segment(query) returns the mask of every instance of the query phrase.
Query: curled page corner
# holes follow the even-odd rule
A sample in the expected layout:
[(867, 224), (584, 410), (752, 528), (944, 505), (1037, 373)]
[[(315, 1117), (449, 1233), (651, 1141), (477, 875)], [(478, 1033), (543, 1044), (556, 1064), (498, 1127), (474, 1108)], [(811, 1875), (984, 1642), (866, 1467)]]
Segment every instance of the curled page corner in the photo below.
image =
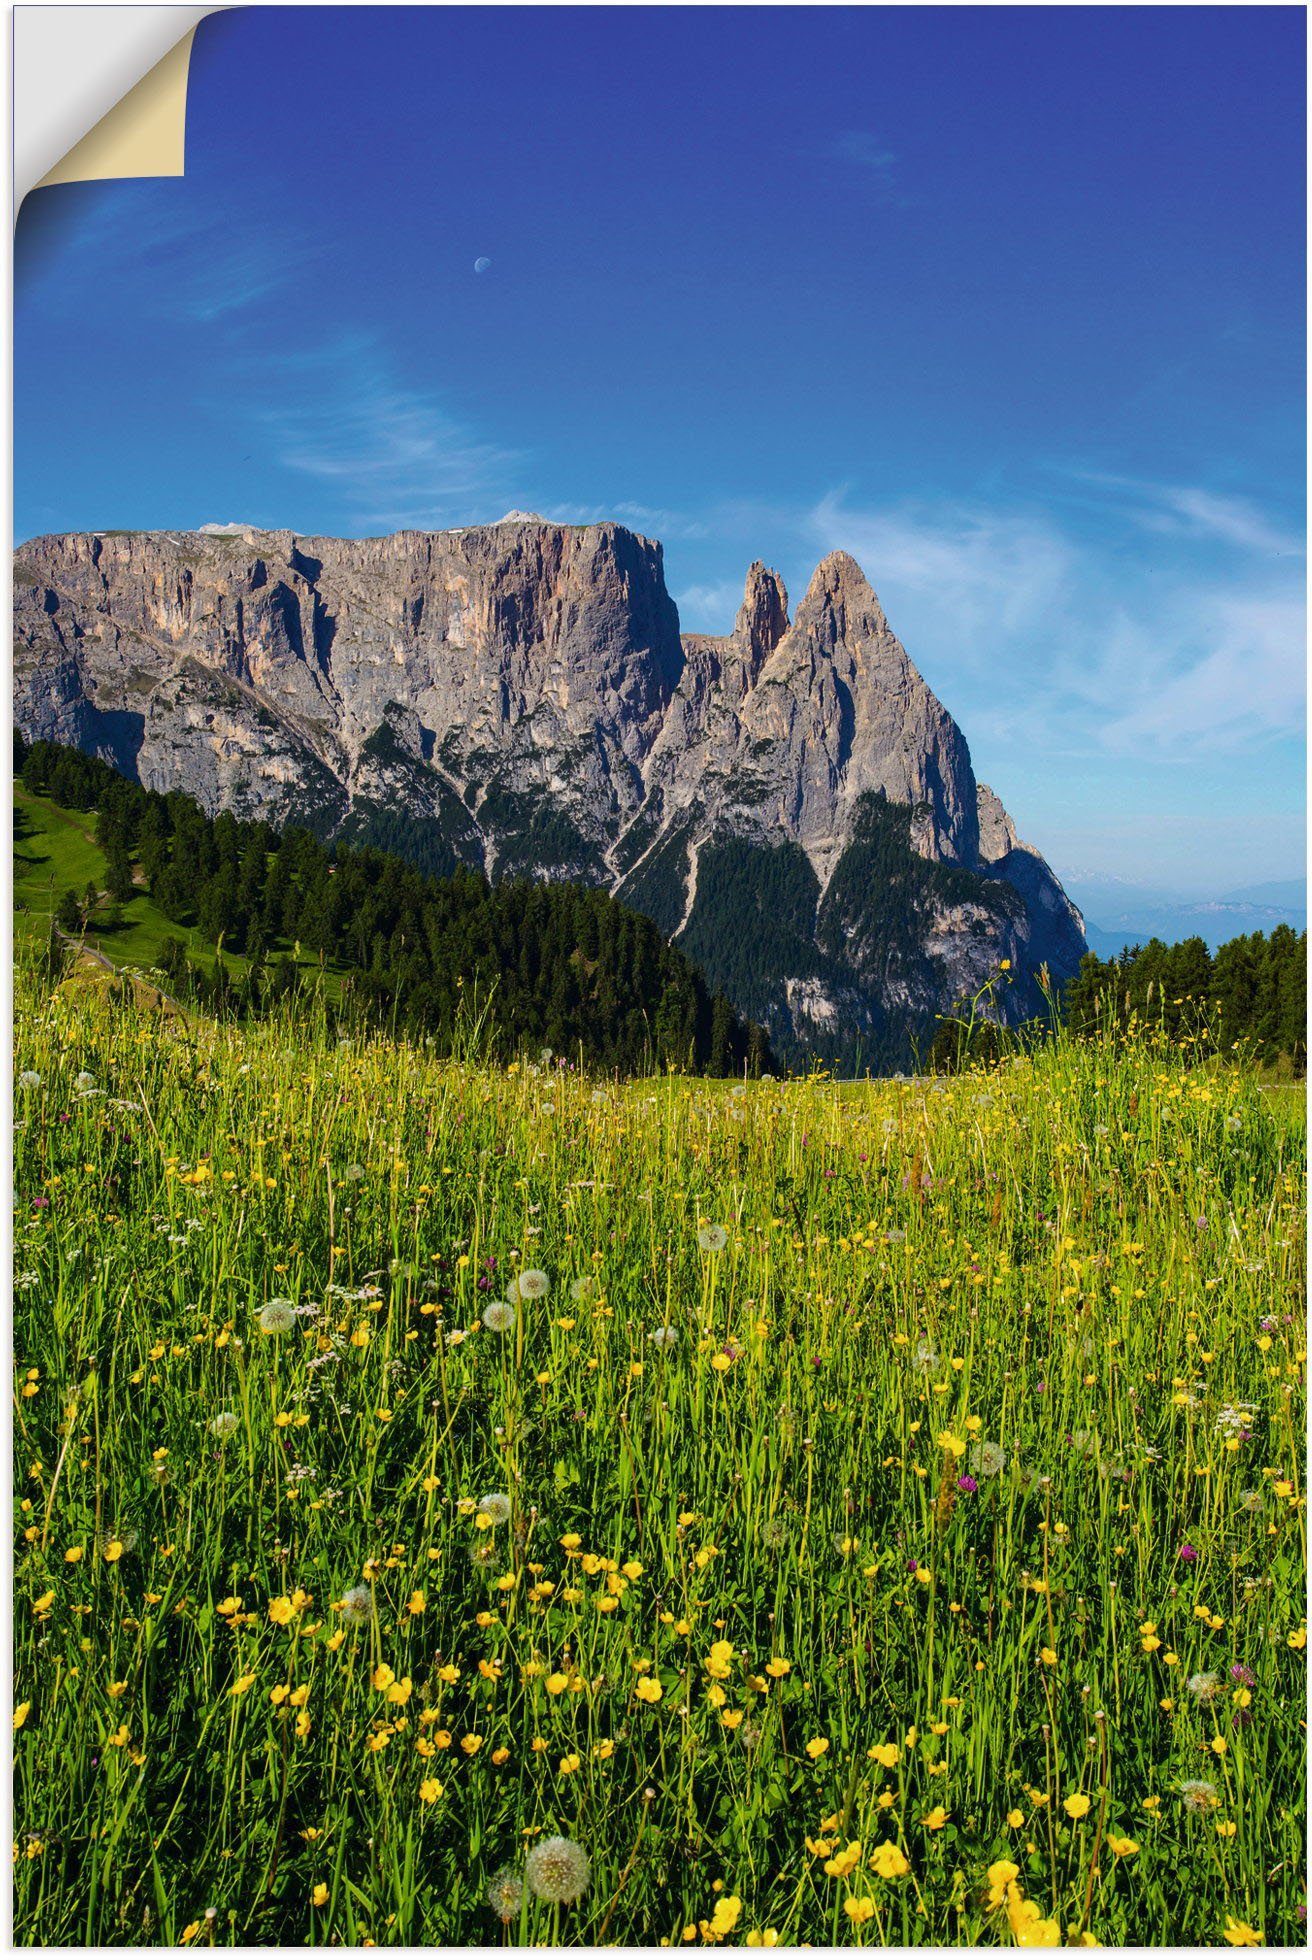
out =
[(199, 22), (214, 9), (192, 6), (127, 6), (53, 8), (18, 6), (14, 15), (15, 165), (15, 213), (30, 189), (121, 177), (178, 176), (184, 174), (187, 89), (193, 38)]

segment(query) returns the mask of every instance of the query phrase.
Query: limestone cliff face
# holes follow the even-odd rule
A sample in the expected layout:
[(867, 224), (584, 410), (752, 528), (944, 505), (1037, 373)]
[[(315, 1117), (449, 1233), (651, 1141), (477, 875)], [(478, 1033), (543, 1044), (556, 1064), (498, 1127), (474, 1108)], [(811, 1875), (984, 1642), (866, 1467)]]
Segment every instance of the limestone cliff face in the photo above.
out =
[[(798, 971), (775, 975), (772, 1031), (808, 1039), (836, 1023), (947, 1006), (1005, 956), (1023, 977), (1014, 1006), (1033, 1006), (1032, 974), (1045, 961), (1061, 979), (1084, 951), (1082, 921), (1041, 857), (1019, 841), (999, 800), (974, 778), (965, 738), (908, 659), (858, 565), (840, 552), (820, 564), (791, 622), (783, 582), (754, 564), (731, 636), (683, 636), (664, 582), (661, 546), (612, 523), (569, 528), (518, 514), (494, 526), (351, 541), (280, 533), (76, 535), (33, 539), (15, 554), (15, 717), (23, 732), (94, 751), (154, 789), (185, 788), (206, 806), (360, 836), (378, 811), (405, 818), (425, 847), (501, 875), (570, 876), (604, 884), (650, 910), (669, 931), (696, 930), (703, 853), (790, 851), (815, 892), (814, 938), (837, 878), (854, 966), (833, 981)], [(979, 891), (935, 900), (918, 925), (921, 982), (903, 997), (852, 905), (852, 846), (873, 798), (910, 809), (910, 841), (919, 860), (975, 876)]]

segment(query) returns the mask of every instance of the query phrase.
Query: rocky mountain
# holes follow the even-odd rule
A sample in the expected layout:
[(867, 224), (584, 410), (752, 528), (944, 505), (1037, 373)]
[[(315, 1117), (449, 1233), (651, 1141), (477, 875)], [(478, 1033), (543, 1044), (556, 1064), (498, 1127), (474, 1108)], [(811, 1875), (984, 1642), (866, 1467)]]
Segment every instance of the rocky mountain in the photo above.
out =
[(499, 525), (353, 541), (268, 532), (79, 534), (32, 539), (15, 554), (15, 719), (25, 735), (79, 746), (154, 789), (185, 788), (204, 805), (397, 848), (434, 871), (464, 862), (489, 872), (601, 884), (656, 919), (784, 1048), (884, 1064), (1008, 958), (1014, 983), (999, 1003), (1010, 1019), (1035, 1008), (1040, 967), (1064, 979), (1085, 951), (1082, 920), (1044, 860), (1020, 840), (996, 795), (975, 780), (965, 738), (906, 656), (859, 566), (840, 552), (820, 564), (794, 616), (778, 575), (754, 564), (732, 634), (681, 636), (659, 545), (612, 523), (565, 527), (517, 513)]

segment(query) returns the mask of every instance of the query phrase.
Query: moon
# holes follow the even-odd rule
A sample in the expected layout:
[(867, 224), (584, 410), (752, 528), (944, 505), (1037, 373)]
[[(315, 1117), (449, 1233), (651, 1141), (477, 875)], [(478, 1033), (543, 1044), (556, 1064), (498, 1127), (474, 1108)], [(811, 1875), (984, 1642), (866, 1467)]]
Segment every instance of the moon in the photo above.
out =
[(485, 256), (479, 256), (474, 263), (474, 269), (477, 274), (481, 274), (487, 271), (491, 266), (492, 262), (490, 258)]

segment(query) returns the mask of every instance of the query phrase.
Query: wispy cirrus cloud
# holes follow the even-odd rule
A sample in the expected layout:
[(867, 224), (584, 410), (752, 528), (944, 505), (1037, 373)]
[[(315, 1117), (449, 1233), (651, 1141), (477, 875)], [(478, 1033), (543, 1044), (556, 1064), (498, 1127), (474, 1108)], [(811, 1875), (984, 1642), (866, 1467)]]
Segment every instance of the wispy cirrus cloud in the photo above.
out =
[(1159, 534), (1210, 541), (1256, 556), (1301, 559), (1305, 556), (1304, 536), (1274, 519), (1249, 498), (1204, 487), (1166, 483), (1089, 471), (1073, 472), (1079, 482), (1091, 486), (1101, 507), (1113, 506), (1127, 521)]
[[(196, 215), (194, 205), (180, 206), (174, 197), (158, 202), (146, 185), (110, 183), (98, 197), (85, 197), (66, 207), (36, 207), (20, 228), (15, 267), (15, 299), (26, 306), (67, 306), (66, 256), (75, 253), (81, 276), (93, 281), (111, 274), (118, 285), (138, 286), (157, 318), (199, 323), (234, 322), (275, 292), (292, 284), (314, 255), (304, 239), (270, 221), (253, 230)], [(44, 249), (44, 231), (57, 235), (58, 251)]]
[(1048, 508), (964, 504), (853, 506), (836, 491), (807, 512), (803, 527), (818, 549), (846, 548), (865, 566), (902, 638), (962, 719), (1002, 745), (1034, 745), (1046, 752), (1184, 763), (1207, 755), (1245, 755), (1300, 733), (1305, 713), (1305, 608), (1300, 541), (1254, 505), (1201, 488), (1137, 485), (1135, 501), (1118, 509), (1122, 530), (1131, 534), (1159, 516), (1187, 543), (1228, 547), (1224, 564), (1213, 550), (1192, 552), (1167, 567), (1144, 570), (1123, 537), (1094, 536), (1063, 526)]
[(829, 144), (829, 154), (835, 159), (857, 166), (883, 195), (891, 199), (897, 195), (895, 176), (898, 160), (897, 156), (873, 131), (850, 129), (835, 133)]
[(269, 401), (261, 416), (276, 460), (284, 467), (333, 484), (356, 511), (359, 522), (385, 530), (430, 529), (499, 516), (515, 498), (515, 482), (525, 463), (522, 454), (484, 439), (450, 414), (436, 395), (399, 382), (381, 347), (369, 336), (349, 335), (265, 365)]
[(614, 520), (644, 535), (661, 541), (702, 539), (708, 535), (709, 525), (704, 518), (690, 516), (682, 512), (654, 507), (631, 501), (623, 501), (613, 504), (547, 504), (539, 513), (552, 522), (562, 524), (590, 524)]

